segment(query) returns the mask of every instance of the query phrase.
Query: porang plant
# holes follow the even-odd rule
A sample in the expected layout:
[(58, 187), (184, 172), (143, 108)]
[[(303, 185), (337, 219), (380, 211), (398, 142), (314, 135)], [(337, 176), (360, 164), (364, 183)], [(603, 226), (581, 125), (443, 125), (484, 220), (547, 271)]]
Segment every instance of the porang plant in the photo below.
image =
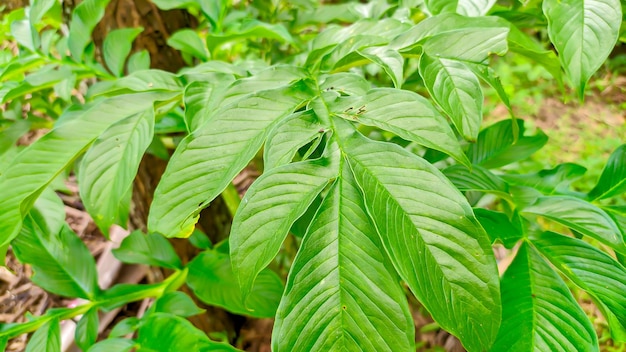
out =
[[(175, 74), (149, 69), (150, 59), (146, 52), (131, 53), (131, 44), (142, 28), (120, 29), (110, 32), (99, 55), (89, 35), (103, 15), (108, 1), (84, 0), (73, 10), (67, 31), (62, 23), (60, 5), (56, 0), (32, 0), (30, 6), (4, 15), (4, 40), (19, 43), (19, 53), (4, 50), (0, 67), (0, 98), (5, 107), (0, 127), (0, 247), (34, 268), (33, 282), (52, 293), (87, 300), (75, 308), (55, 308), (22, 324), (0, 324), (0, 344), (31, 331), (29, 351), (59, 351), (59, 321), (81, 316), (75, 336), (80, 349), (92, 351), (234, 351), (226, 341), (213, 341), (184, 318), (202, 312), (178, 287), (186, 283), (200, 300), (241, 315), (275, 318), (271, 345), (275, 351), (415, 351), (415, 331), (405, 294), (413, 294), (441, 328), (456, 336), (468, 351), (599, 351), (598, 338), (591, 323), (569, 290), (572, 284), (588, 293), (607, 321), (614, 341), (626, 341), (625, 205), (620, 195), (626, 191), (626, 144), (611, 154), (593, 190), (572, 190), (570, 184), (587, 170), (571, 162), (529, 174), (517, 174), (515, 165), (542, 148), (548, 138), (541, 130), (527, 131), (489, 65), (491, 56), (524, 55), (548, 70), (562, 89), (583, 99), (588, 80), (601, 67), (619, 39), (622, 14), (619, 0), (558, 0), (497, 2), (493, 0), (421, 1), (321, 4), (308, 0), (290, 2), (264, 1), (250, 5), (225, 1), (153, 0), (162, 9), (183, 8), (198, 16), (199, 28), (176, 31), (167, 43), (181, 51), (190, 66)], [(149, 210), (148, 235), (135, 230), (114, 253), (121, 261), (166, 267), (172, 273), (163, 283), (99, 288), (93, 256), (64, 221), (63, 206), (56, 193), (69, 171), (77, 175), (82, 202), (106, 237), (112, 224), (127, 226), (133, 178), (146, 151), (169, 160)], [(224, 192), (232, 192), (231, 180), (254, 159), (263, 172), (237, 206), (229, 240), (213, 244), (194, 229), (201, 210)], [(108, 338), (97, 342), (98, 313), (147, 297), (156, 299), (144, 316), (120, 321)], [(491, 85), (511, 112), (511, 118), (483, 127), (483, 85)], [(285, 282), (270, 268), (288, 235), (299, 245)], [(166, 238), (189, 238), (204, 251), (184, 266)], [(495, 243), (517, 251), (514, 259), (500, 278), (492, 248)], [(52, 126), (51, 130), (25, 149), (13, 143), (30, 129)], [(76, 97), (75, 88), (88, 82), (87, 95)]]

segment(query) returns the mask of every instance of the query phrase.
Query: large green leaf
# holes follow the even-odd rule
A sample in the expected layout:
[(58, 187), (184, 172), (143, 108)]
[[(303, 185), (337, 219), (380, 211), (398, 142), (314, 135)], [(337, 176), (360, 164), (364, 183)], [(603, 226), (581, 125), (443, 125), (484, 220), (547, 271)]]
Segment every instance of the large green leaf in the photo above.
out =
[(197, 307), (192, 298), (188, 295), (180, 291), (165, 292), (165, 294), (157, 299), (151, 307), (152, 312), (156, 312), (169, 313), (178, 316), (185, 317), (192, 316), (204, 313), (206, 310)]
[(410, 27), (397, 19), (389, 18), (380, 20), (372, 19), (362, 19), (349, 26), (330, 25), (315, 38), (312, 43), (312, 47), (307, 59), (307, 65), (313, 65), (323, 58), (324, 64), (327, 70), (333, 69), (341, 60), (346, 58), (351, 54), (356, 54), (357, 61), (361, 56), (355, 53), (359, 49), (375, 45), (383, 45), (387, 43), (392, 39)]
[(165, 352), (196, 351), (201, 352), (212, 351), (235, 352), (239, 350), (227, 344), (223, 343), (215, 342), (209, 339), (204, 332), (193, 326), (190, 322), (183, 318), (171, 314), (163, 313), (153, 313), (143, 319), (136, 340), (140, 347), (139, 351), (156, 351)]
[(495, 0), (427, 0), (426, 3), (431, 13), (436, 14), (448, 12), (455, 12), (467, 16), (472, 16), (472, 17), (485, 15), (495, 3)]
[(433, 99), (450, 118), (463, 137), (470, 141), (475, 141), (478, 135), (482, 121), (482, 113), (483, 95), (481, 86), (475, 74), (462, 62), (431, 56), (425, 53), (420, 59), (419, 70), (425, 85)]
[(351, 72), (343, 72), (329, 75), (322, 75), (320, 79), (320, 90), (335, 91), (343, 95), (347, 95), (364, 96), (371, 88), (371, 83), (362, 76)]
[(102, 95), (111, 96), (125, 94), (132, 92), (146, 92), (151, 91), (174, 92), (178, 93), (182, 92), (183, 86), (180, 79), (173, 74), (162, 70), (145, 70), (136, 72), (124, 77), (111, 81), (101, 81), (89, 88), (88, 95), (91, 98)]
[(66, 225), (57, 233), (50, 233), (40, 215), (33, 212), (30, 216), (25, 218), (24, 226), (18, 237), (11, 243), (16, 256), (20, 261), (31, 265), (35, 274), (32, 278), (34, 283), (50, 292), (67, 297), (78, 297), (86, 299), (93, 299), (99, 292), (95, 262), (93, 257), (87, 248), (77, 235)]
[(30, 2), (31, 4), (29, 16), (29, 19), (32, 25), (38, 24), (39, 22), (44, 16), (55, 4), (57, 0), (31, 0)]
[(562, 66), (572, 82), (582, 100), (586, 84), (591, 76), (599, 69), (613, 49), (619, 34), (619, 30), (622, 20), (620, 0), (545, 0), (543, 4), (543, 11), (548, 21), (548, 32), (551, 40), (558, 52)]
[(213, 112), (220, 106), (223, 97), (228, 87), (226, 83), (231, 81), (223, 79), (219, 84), (203, 81), (197, 81), (193, 82), (186, 87), (184, 92), (185, 114), (185, 118), (187, 125), (189, 131), (194, 131), (206, 122), (211, 117)]
[(561, 89), (563, 86), (562, 70), (558, 58), (553, 50), (546, 50), (539, 42), (534, 40), (527, 34), (523, 32), (514, 25), (511, 25), (508, 39), (509, 50), (527, 57), (545, 68), (557, 81)]
[[(474, 211), (476, 217), (489, 236), (492, 243), (499, 241), (507, 248), (511, 248), (523, 237), (523, 233), (520, 224), (513, 222), (506, 214), (499, 212), (481, 208), (475, 208)], [(514, 213), (513, 217), (518, 217), (520, 216)]]
[(258, 273), (272, 261), (278, 252), (291, 226), (306, 210), (311, 204), (315, 198), (337, 173), (336, 161), (329, 158), (323, 158), (314, 160), (285, 165), (271, 170), (258, 178), (248, 190), (233, 220), (230, 238), (230, 248), (234, 271), (245, 294), (250, 291), (253, 282)]
[(209, 51), (212, 52), (217, 48), (224, 44), (232, 41), (241, 39), (258, 38), (273, 39), (285, 43), (290, 43), (294, 40), (284, 25), (279, 23), (273, 24), (262, 22), (255, 19), (251, 19), (249, 20), (240, 22), (238, 28), (234, 28), (224, 33), (209, 33), (206, 40)]
[(51, 319), (40, 327), (31, 337), (26, 347), (25, 352), (61, 352), (61, 346), (60, 325), (58, 319)]
[(543, 351), (598, 351), (598, 343), (595, 331), (589, 320), (578, 304), (561, 278), (528, 243), (523, 243), (518, 252), (513, 262), (508, 268), (502, 279), (503, 322), (496, 341), (491, 351), (495, 352), (504, 351), (526, 352)]
[[(493, 124), (480, 132), (476, 142), (470, 146), (467, 152), (469, 158), (473, 163), (489, 169), (503, 166), (526, 158), (544, 146), (549, 138), (538, 128), (535, 135), (529, 136), (524, 135), (525, 130), (523, 120), (504, 120)], [(514, 135), (515, 130), (513, 123), (518, 123), (517, 136)]]
[(353, 171), (355, 178), (363, 192), (367, 208), (381, 237), (384, 247), (400, 276), (435, 319), (443, 328), (457, 336), (469, 351), (482, 351), (494, 341), (500, 321), (499, 283), (497, 270), (487, 235), (474, 217), (470, 206), (460, 192), (431, 164), (396, 145), (370, 141), (359, 135), (345, 121), (334, 119), (341, 140), (340, 145)]
[(445, 13), (424, 20), (396, 38), (390, 43), (390, 47), (405, 51), (410, 51), (417, 45), (422, 45), (425, 52), (431, 56), (441, 58), (481, 63), (492, 54), (503, 55), (507, 50), (507, 37), (509, 30), (509, 23), (502, 19), (494, 16), (478, 17), (468, 17), (451, 13)]
[(221, 307), (233, 313), (261, 318), (270, 318), (274, 316), (279, 305), (284, 287), (280, 277), (269, 269), (262, 270), (257, 277), (246, 300), (243, 295), (236, 276), (233, 271), (229, 255), (209, 250), (198, 255), (188, 264), (189, 272), (187, 278), (187, 283), (197, 297), (205, 303)]
[(199, 213), (212, 200), (220, 194), (237, 174), (242, 170), (258, 151), (269, 131), (277, 121), (290, 114), (309, 97), (305, 85), (301, 80), (288, 87), (246, 95), (235, 103), (228, 105), (216, 112), (215, 116), (183, 140), (170, 160), (167, 168), (155, 192), (155, 196), (150, 211), (148, 226), (151, 232), (159, 232), (168, 237), (184, 237), (190, 235)]
[(509, 185), (498, 176), (479, 166), (474, 165), (471, 170), (461, 165), (453, 165), (443, 170), (443, 174), (461, 191), (475, 191), (489, 193), (493, 193), (501, 197), (510, 199)]
[(99, 320), (98, 312), (98, 308), (92, 308), (81, 317), (77, 324), (75, 332), (75, 340), (76, 344), (80, 349), (84, 351), (88, 350), (91, 346), (95, 344), (98, 336)]
[(80, 154), (103, 132), (112, 124), (126, 117), (147, 109), (152, 106), (155, 101), (172, 99), (177, 94), (172, 92), (130, 94), (102, 100), (76, 108), (70, 108), (60, 117), (54, 129), (21, 152), (7, 167), (0, 175), (0, 187), (3, 191), (3, 195), (0, 199), (0, 246), (9, 242), (18, 233), (22, 217), (30, 208), (34, 199), (46, 186)]
[(587, 170), (585, 167), (572, 163), (565, 163), (557, 166), (552, 169), (546, 169), (535, 173), (525, 174), (503, 174), (501, 177), (509, 183), (516, 185), (532, 187), (546, 194), (551, 194), (557, 192), (565, 192), (571, 183), (582, 176)]
[(362, 98), (341, 99), (331, 105), (331, 109), (338, 111), (338, 115), (363, 124), (380, 128), (391, 132), (405, 139), (445, 153), (453, 157), (458, 161), (469, 166), (469, 161), (463, 153), (460, 144), (446, 120), (439, 113), (428, 100), (413, 92), (389, 88), (377, 88), (369, 91)]
[(600, 199), (607, 198), (626, 192), (626, 144), (623, 144), (614, 151), (609, 158), (604, 168), (596, 186), (589, 193), (589, 197), (592, 199)]
[(626, 254), (626, 246), (621, 232), (613, 220), (606, 212), (592, 204), (578, 198), (567, 196), (546, 196), (538, 198), (536, 202), (522, 210), (523, 213), (528, 213), (540, 215), (549, 219), (560, 223), (584, 235), (588, 236), (608, 245), (622, 254)]
[(137, 263), (173, 269), (181, 269), (182, 265), (181, 261), (171, 244), (161, 234), (151, 234), (145, 235), (138, 230), (131, 233), (129, 236), (125, 237), (119, 247), (113, 250), (113, 253), (116, 258), (126, 263)]
[(264, 150), (264, 167), (266, 171), (291, 162), (298, 151), (299, 148), (316, 139), (320, 139), (326, 131), (328, 127), (323, 125), (315, 115), (312, 110), (307, 110), (302, 112), (298, 112), (291, 115), (283, 120), (270, 131)]
[(107, 352), (111, 351), (122, 352), (128, 352), (132, 350), (136, 345), (134, 341), (128, 339), (120, 338), (108, 338), (95, 344), (89, 348), (88, 352)]
[(78, 61), (81, 61), (85, 48), (92, 40), (91, 35), (92, 31), (105, 14), (105, 8), (111, 0), (83, 0), (72, 12), (72, 17), (70, 25), (69, 35), (67, 44), (73, 58)]
[(167, 44), (172, 47), (184, 53), (186, 53), (205, 61), (209, 60), (209, 54), (205, 44), (196, 31), (189, 29), (184, 29), (176, 32), (167, 40)]
[(375, 229), (368, 218), (362, 198), (348, 167), (344, 165), (340, 176), (326, 196), (305, 237), (291, 269), (285, 294), (278, 311), (272, 339), (275, 351), (405, 351), (414, 350), (414, 332), (413, 323), (404, 294), (394, 270), (382, 247)]
[(394, 87), (399, 88), (401, 87), (404, 80), (403, 74), (404, 58), (395, 50), (382, 46), (374, 46), (355, 51), (360, 55), (383, 68), (383, 69), (392, 80)]
[(616, 317), (622, 326), (626, 326), (626, 287), (626, 268), (608, 255), (581, 240), (551, 232), (547, 232), (532, 240), (533, 245), (567, 277), (597, 300), (601, 301)]
[(108, 33), (103, 43), (103, 54), (104, 60), (111, 72), (118, 77), (122, 75), (124, 71), (124, 65), (132, 47), (132, 43), (137, 36), (143, 31), (143, 27), (137, 27), (135, 28), (125, 28), (113, 30)]
[(78, 177), (81, 198), (87, 210), (105, 236), (108, 236), (110, 226), (116, 223), (126, 228), (126, 221), (119, 221), (127, 218), (128, 214), (123, 212), (128, 211), (130, 199), (128, 195), (132, 190), (132, 184), (137, 172), (143, 155), (153, 139), (154, 123), (154, 109), (151, 107), (146, 110), (127, 117), (113, 124), (102, 133), (84, 156), (81, 162)]

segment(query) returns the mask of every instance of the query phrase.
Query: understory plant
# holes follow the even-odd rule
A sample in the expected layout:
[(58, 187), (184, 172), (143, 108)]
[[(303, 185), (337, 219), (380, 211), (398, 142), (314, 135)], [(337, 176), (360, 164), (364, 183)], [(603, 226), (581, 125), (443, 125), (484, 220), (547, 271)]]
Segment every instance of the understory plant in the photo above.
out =
[[(196, 15), (200, 25), (173, 33), (167, 44), (181, 51), (189, 66), (176, 73), (151, 69), (147, 52), (130, 52), (141, 27), (110, 31), (99, 52), (89, 35), (103, 16), (108, 1), (83, 0), (72, 12), (68, 31), (61, 20), (61, 4), (55, 0), (32, 0), (30, 6), (3, 16), (4, 41), (18, 44), (0, 55), (0, 98), (4, 111), (0, 126), (0, 247), (34, 268), (33, 282), (53, 294), (87, 300), (75, 308), (55, 308), (22, 324), (0, 324), (0, 347), (18, 335), (34, 332), (27, 347), (33, 351), (59, 351), (59, 321), (81, 316), (75, 335), (79, 348), (90, 351), (234, 351), (228, 341), (214, 341), (184, 318), (203, 313), (179, 288), (185, 283), (199, 300), (239, 315), (275, 318), (271, 342), (274, 351), (415, 351), (415, 329), (406, 294), (413, 294), (440, 327), (457, 337), (468, 351), (599, 351), (598, 338), (592, 324), (569, 289), (574, 286), (587, 292), (606, 320), (614, 341), (626, 341), (626, 280), (624, 232), (626, 228), (626, 144), (612, 152), (593, 190), (574, 190), (569, 185), (587, 171), (572, 162), (520, 175), (515, 166), (542, 148), (549, 138), (539, 129), (528, 131), (489, 64), (492, 56), (523, 55), (547, 70), (564, 93), (583, 100), (587, 82), (606, 60), (621, 36), (622, 14), (619, 0), (477, 1), (373, 1), (369, 3), (320, 4), (313, 0), (233, 2), (228, 1), (152, 0), (161, 9), (183, 8)], [(145, 152), (169, 159), (150, 206), (146, 233), (134, 230), (114, 253), (121, 261), (162, 267), (172, 274), (159, 284), (99, 287), (94, 258), (64, 220), (64, 207), (56, 193), (69, 173), (76, 175), (83, 204), (105, 237), (113, 224), (127, 227), (134, 179)], [(213, 244), (195, 228), (201, 211), (225, 191), (235, 212), (229, 239)], [(156, 299), (144, 316), (121, 321), (106, 339), (98, 340), (98, 313), (149, 297)], [(483, 126), (483, 85), (491, 86), (511, 113), (511, 118)], [(263, 172), (239, 201), (230, 182), (252, 161)], [(189, 238), (202, 252), (184, 265), (166, 238)], [(297, 247), (297, 255), (281, 260), (290, 264), (286, 279), (272, 268), (287, 236)], [(503, 246), (516, 254), (502, 277), (499, 273), (493, 246)], [(14, 143), (28, 131), (44, 127), (51, 131), (25, 148)]]

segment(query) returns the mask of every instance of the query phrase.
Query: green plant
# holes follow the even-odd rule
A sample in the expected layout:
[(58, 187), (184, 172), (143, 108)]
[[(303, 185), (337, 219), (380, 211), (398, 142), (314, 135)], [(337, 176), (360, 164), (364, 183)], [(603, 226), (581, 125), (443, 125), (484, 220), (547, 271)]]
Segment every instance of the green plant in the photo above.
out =
[[(626, 191), (626, 144), (616, 150), (609, 159), (595, 187), (586, 194), (571, 191), (567, 186), (587, 170), (571, 162), (520, 176), (509, 167), (541, 149), (548, 139), (541, 129), (531, 136), (515, 116), (482, 129), (483, 97), (481, 82), (490, 85), (511, 111), (507, 93), (488, 64), (490, 55), (512, 52), (533, 59), (561, 82), (561, 68), (581, 100), (590, 76), (602, 65), (618, 38), (622, 10), (617, 0), (526, 2), (492, 8), (494, 1), (409, 1), (315, 6), (315, 2), (255, 2), (256, 6), (231, 8), (229, 2), (153, 1), (163, 8), (184, 7), (204, 18), (198, 30), (183, 30), (170, 37), (169, 44), (185, 53), (187, 62), (198, 64), (175, 74), (146, 69), (146, 59), (135, 53), (124, 67), (136, 29), (110, 33), (103, 46), (106, 69), (98, 64), (89, 37), (108, 1), (85, 0), (73, 13), (69, 37), (54, 36), (55, 53), (44, 51), (36, 20), (55, 9), (57, 1), (34, 1), (27, 12), (13, 15), (12, 33), (22, 52), (2, 65), (3, 103), (42, 99), (44, 112), (58, 100), (49, 90), (57, 81), (36, 82), (30, 57), (58, 72), (75, 72), (69, 87), (88, 76), (103, 79), (88, 89), (85, 103), (66, 99), (51, 131), (18, 154), (6, 156), (0, 168), (0, 244), (6, 250), (10, 244), (19, 259), (35, 268), (34, 282), (52, 293), (89, 300), (85, 305), (49, 312), (24, 324), (0, 326), (0, 342), (34, 330), (29, 349), (58, 348), (60, 320), (82, 315), (76, 337), (84, 350), (235, 350), (229, 344), (213, 341), (182, 318), (202, 312), (177, 288), (186, 282), (199, 299), (238, 314), (276, 318), (272, 343), (275, 351), (377, 350), (414, 351), (414, 327), (402, 285), (406, 285), (442, 328), (457, 336), (468, 351), (599, 350), (596, 332), (559, 274), (588, 292), (607, 319), (614, 340), (624, 341), (626, 324), (625, 205), (606, 201)], [(173, 133), (184, 133), (157, 188), (148, 221), (149, 235), (134, 231), (115, 253), (123, 261), (165, 267), (175, 272), (160, 285), (119, 285), (103, 291), (98, 286), (92, 257), (62, 220), (62, 208), (50, 185), (69, 168), (77, 172), (82, 201), (105, 236), (113, 224), (127, 225), (133, 178), (148, 147)], [(236, 211), (229, 240), (213, 245), (194, 230), (200, 211), (223, 192), (262, 148), (264, 171), (247, 192)], [(120, 323), (110, 338), (97, 343), (97, 313), (146, 297), (158, 298), (144, 317)], [(268, 268), (297, 220), (306, 226), (284, 288), (280, 277)], [(164, 237), (190, 237), (205, 250), (185, 266)], [(518, 252), (500, 281), (491, 245), (498, 242)], [(527, 34), (543, 28), (544, 23), (558, 56)], [(565, 234), (544, 231), (537, 216), (561, 224)], [(134, 340), (119, 338), (136, 331)], [(6, 124), (17, 126), (18, 117)]]

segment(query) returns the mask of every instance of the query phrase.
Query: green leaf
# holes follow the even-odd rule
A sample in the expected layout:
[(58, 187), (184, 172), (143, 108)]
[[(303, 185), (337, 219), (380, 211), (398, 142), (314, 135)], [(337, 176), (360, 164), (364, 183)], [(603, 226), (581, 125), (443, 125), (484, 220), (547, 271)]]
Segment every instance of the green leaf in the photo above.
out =
[(233, 313), (261, 318), (267, 318), (274, 317), (281, 298), (284, 286), (277, 274), (268, 269), (260, 271), (249, 295), (245, 299), (232, 268), (231, 261), (227, 254), (209, 250), (202, 253), (188, 264), (189, 272), (187, 279), (187, 283), (197, 297), (205, 303), (221, 307)]
[[(407, 25), (395, 19), (390, 18), (380, 19), (362, 19), (355, 23), (349, 26), (331, 25), (316, 36), (312, 42), (312, 47), (307, 59), (307, 65), (313, 65), (323, 59), (328, 70), (334, 68), (339, 61), (359, 49), (370, 46), (377, 45), (383, 45), (407, 29)], [(362, 58), (357, 53), (357, 59)]]
[(104, 235), (108, 237), (109, 229), (111, 225), (116, 223), (126, 228), (126, 223), (118, 220), (127, 218), (128, 214), (122, 212), (129, 207), (127, 194), (132, 191), (132, 185), (144, 153), (153, 139), (154, 127), (154, 109), (151, 107), (146, 110), (127, 117), (113, 124), (102, 133), (84, 156), (81, 162), (78, 177), (81, 198), (86, 208)]
[(376, 88), (369, 91), (360, 99), (350, 99), (338, 100), (338, 104), (329, 104), (334, 111), (340, 111), (338, 115), (349, 120), (357, 121), (365, 125), (374, 126), (391, 132), (402, 138), (448, 154), (460, 162), (469, 166), (469, 161), (463, 153), (460, 144), (446, 120), (439, 113), (428, 100), (413, 92), (389, 88)]
[(112, 351), (121, 352), (128, 352), (132, 350), (135, 346), (135, 342), (132, 340), (121, 338), (110, 338), (99, 342), (90, 347), (86, 352), (108, 352)]
[(138, 230), (133, 232), (123, 240), (119, 247), (113, 250), (113, 254), (117, 259), (126, 263), (137, 263), (155, 266), (172, 269), (181, 269), (182, 265), (181, 261), (169, 241), (159, 234), (153, 234), (145, 235)]
[(16, 20), (11, 23), (10, 28), (11, 33), (17, 43), (33, 52), (37, 50), (39, 46), (39, 36), (36, 30), (29, 20)]
[(324, 126), (311, 109), (306, 111), (294, 113), (281, 121), (270, 131), (264, 149), (264, 169), (269, 170), (290, 163), (300, 148), (314, 140), (320, 138), (328, 130), (328, 126)]
[(501, 197), (508, 199), (511, 197), (508, 184), (499, 177), (487, 170), (477, 165), (472, 166), (471, 170), (461, 165), (454, 165), (447, 168), (442, 171), (445, 176), (461, 191), (475, 191), (495, 194)]
[(498, 274), (487, 235), (474, 217), (470, 206), (460, 192), (432, 165), (415, 155), (393, 144), (372, 142), (357, 134), (341, 120), (333, 120), (339, 129), (340, 145), (353, 171), (356, 180), (363, 192), (367, 208), (381, 237), (384, 247), (400, 276), (441, 327), (458, 337), (469, 351), (480, 351), (491, 344), (497, 332), (500, 320), (500, 311)]
[(503, 321), (496, 342), (490, 351), (517, 351), (521, 352), (542, 351), (598, 351), (598, 343), (595, 331), (589, 320), (578, 304), (561, 278), (541, 257), (528, 243), (523, 243), (514, 260), (505, 273), (502, 279)]
[(134, 333), (140, 325), (140, 320), (136, 317), (128, 317), (120, 321), (114, 326), (109, 335), (109, 338), (120, 337), (130, 334)]
[[(499, 241), (507, 248), (511, 249), (523, 236), (522, 230), (518, 224), (514, 224), (506, 214), (499, 212), (481, 208), (474, 208), (474, 213), (477, 219), (490, 237), (492, 244), (497, 241)], [(518, 216), (515, 213), (514, 216)]]
[(451, 119), (458, 131), (469, 141), (476, 141), (482, 121), (483, 92), (478, 79), (470, 69), (462, 62), (431, 56), (425, 53), (420, 59), (419, 70), (425, 85), (432, 98)]
[(547, 232), (532, 240), (533, 245), (560, 271), (582, 289), (586, 291), (595, 299), (602, 302), (615, 316), (622, 326), (626, 326), (626, 287), (626, 268), (620, 264), (608, 255), (579, 239), (568, 237), (555, 233)]
[(35, 273), (31, 280), (39, 286), (50, 292), (67, 297), (78, 297), (90, 300), (96, 297), (100, 291), (98, 286), (95, 260), (85, 245), (75, 233), (66, 225), (57, 233), (50, 233), (47, 229), (45, 224), (38, 214), (31, 213), (25, 220), (20, 234), (11, 244), (15, 254), (21, 262), (31, 264)]
[(535, 173), (525, 174), (504, 174), (500, 176), (511, 184), (532, 187), (540, 191), (545, 194), (552, 194), (556, 192), (562, 193), (566, 191), (571, 183), (582, 176), (587, 170), (585, 167), (572, 163), (565, 163), (559, 165), (552, 169), (546, 169)]
[(590, 77), (599, 69), (611, 52), (618, 38), (619, 30), (622, 20), (620, 0), (545, 0), (543, 4), (543, 11), (548, 21), (548, 32), (550, 39), (559, 53), (561, 64), (570, 79), (581, 100), (583, 99), (585, 87)]
[(184, 90), (180, 79), (172, 73), (160, 70), (144, 70), (136, 72), (124, 77), (111, 81), (99, 82), (88, 90), (88, 95), (90, 98), (102, 95), (111, 96), (131, 93), (134, 92), (149, 92), (147, 91), (180, 93)]
[(402, 52), (414, 49), (416, 45), (422, 45), (424, 51), (430, 56), (439, 58), (474, 62), (481, 63), (492, 54), (503, 55), (507, 50), (507, 37), (510, 25), (504, 20), (495, 16), (477, 17), (468, 17), (450, 13), (446, 13), (425, 19), (392, 41), (389, 47), (398, 49)]
[(48, 66), (34, 73), (28, 75), (24, 80), (14, 87), (8, 87), (10, 88), (4, 95), (0, 95), (2, 102), (9, 102), (15, 99), (20, 98), (26, 95), (41, 91), (48, 88), (52, 88), (65, 81), (74, 74), (71, 67), (67, 66), (62, 66), (57, 69), (52, 66)]
[(65, 223), (66, 212), (64, 203), (59, 196), (58, 196), (50, 186), (43, 190), (40, 196), (35, 202), (33, 208), (40, 214), (42, 219), (45, 223), (47, 229), (50, 233), (57, 234), (61, 229)]
[(534, 61), (542, 66), (557, 80), (559, 87), (563, 88), (563, 81), (561, 68), (559, 60), (554, 51), (545, 49), (541, 44), (535, 41), (527, 34), (523, 32), (515, 26), (511, 24), (508, 39), (509, 50), (518, 54), (520, 54)]
[(441, 13), (456, 13), (457, 8), (458, 4), (458, 0), (424, 0), (425, 3), (429, 12), (434, 15), (437, 15)]
[(96, 25), (98, 24), (104, 15), (106, 7), (111, 0), (84, 0), (73, 9), (70, 25), (69, 35), (67, 44), (73, 58), (80, 62), (86, 47), (91, 41), (91, 34)]
[(195, 131), (213, 116), (213, 112), (218, 109), (227, 90), (229, 81), (224, 80), (218, 84), (202, 81), (196, 81), (188, 85), (185, 89), (184, 97), (185, 107), (185, 118), (189, 131)]
[(59, 320), (55, 318), (50, 320), (42, 325), (31, 337), (26, 347), (25, 352), (61, 352), (61, 342)]
[(16, 236), (20, 228), (23, 215), (29, 210), (34, 200), (43, 189), (53, 180), (104, 131), (112, 124), (126, 117), (147, 109), (157, 100), (166, 100), (174, 98), (177, 93), (165, 92), (154, 92), (150, 93), (130, 94), (102, 100), (79, 107), (70, 108), (59, 118), (54, 129), (22, 151), (6, 168), (0, 172), (0, 187), (3, 191), (3, 195), (0, 199), (0, 246), (7, 243)]
[(113, 30), (108, 33), (103, 43), (103, 55), (105, 63), (111, 72), (116, 76), (122, 76), (124, 72), (124, 65), (129, 54), (132, 48), (132, 44), (135, 38), (143, 31), (143, 27), (138, 27), (134, 28), (125, 28)]
[(6, 152), (15, 145), (19, 138), (26, 134), (30, 130), (31, 122), (28, 120), (20, 119), (15, 121), (9, 122), (1, 121), (5, 124), (0, 125), (0, 155)]
[(30, 23), (34, 26), (39, 23), (44, 16), (55, 4), (58, 0), (31, 0), (30, 3), (31, 4), (30, 8), (29, 17)]
[(601, 208), (606, 211), (613, 218), (617, 225), (622, 231), (623, 234), (626, 234), (626, 206), (602, 206)]
[(339, 92), (340, 94), (347, 95), (364, 96), (371, 88), (370, 82), (360, 75), (354, 73), (344, 72), (328, 75), (323, 75), (320, 84), (320, 89), (322, 90)]
[(291, 269), (286, 289), (278, 311), (272, 338), (274, 351), (407, 351), (415, 349), (413, 323), (404, 294), (393, 268), (382, 247), (376, 232), (368, 217), (360, 193), (346, 164), (341, 175), (329, 191), (306, 234)]
[(155, 312), (169, 313), (177, 316), (186, 317), (203, 313), (206, 310), (198, 308), (191, 297), (184, 293), (179, 291), (175, 291), (166, 293), (155, 301), (154, 305), (152, 306)]
[(598, 240), (614, 249), (619, 253), (626, 254), (626, 246), (620, 230), (617, 226), (614, 221), (606, 212), (592, 204), (580, 199), (568, 196), (545, 196), (539, 198), (536, 202), (522, 210), (523, 213), (527, 213), (539, 215), (562, 224), (582, 234)]
[(129, 57), (127, 65), (127, 69), (130, 74), (134, 73), (138, 71), (150, 69), (150, 56), (148, 51), (145, 49), (134, 53)]
[(396, 50), (390, 49), (384, 46), (376, 46), (372, 47), (368, 47), (357, 51), (357, 53), (374, 63), (383, 68), (387, 75), (391, 78), (395, 88), (401, 88), (404, 79), (403, 74), (404, 59)]
[(495, 0), (425, 0), (426, 3), (431, 13), (436, 14), (448, 12), (455, 12), (467, 16), (473, 17), (480, 16), (484, 16), (495, 3)]
[(242, 22), (238, 28), (229, 30), (225, 33), (209, 33), (206, 40), (209, 51), (212, 52), (225, 43), (240, 39), (259, 38), (273, 39), (283, 43), (292, 43), (293, 39), (284, 25), (278, 23), (276, 24), (271, 24), (259, 21), (255, 19), (251, 19)]
[(216, 112), (214, 117), (183, 140), (170, 160), (167, 168), (156, 190), (148, 221), (149, 231), (162, 233), (167, 237), (182, 237), (190, 235), (200, 210), (223, 191), (231, 181), (248, 163), (258, 151), (269, 131), (275, 123), (292, 112), (308, 98), (301, 81), (290, 87), (261, 92), (240, 98), (236, 104), (228, 105)]
[(468, 62), (463, 63), (478, 77), (486, 83), (490, 85), (494, 90), (509, 112), (513, 120), (516, 118), (510, 103), (509, 98), (499, 78), (493, 69), (487, 65), (483, 64), (479, 64)]
[(205, 44), (196, 31), (189, 29), (183, 29), (174, 33), (171, 37), (167, 39), (167, 44), (172, 47), (182, 52), (187, 53), (200, 59), (203, 61), (207, 61), (210, 57)]
[[(476, 142), (469, 147), (467, 154), (472, 163), (476, 164), (488, 169), (501, 167), (517, 161), (525, 159), (541, 148), (546, 144), (548, 138), (539, 128), (534, 136), (524, 136), (525, 130), (523, 120), (511, 121), (513, 120), (504, 120), (493, 124), (480, 132)], [(513, 122), (518, 124), (518, 133), (517, 138), (514, 134)]]
[(229, 241), (233, 269), (244, 294), (250, 291), (253, 282), (258, 273), (272, 261), (278, 252), (290, 228), (297, 219), (304, 214), (315, 198), (327, 185), (330, 179), (336, 175), (337, 169), (336, 161), (324, 158), (308, 161), (290, 164), (270, 170), (257, 179), (246, 193), (234, 217)]
[(240, 351), (229, 345), (212, 341), (200, 330), (195, 327), (188, 321), (183, 318), (171, 314), (161, 313), (154, 313), (143, 319), (143, 322), (138, 331), (137, 342), (140, 346), (140, 350), (151, 351), (169, 352), (190, 351), (218, 351), (231, 352)]
[(99, 320), (97, 308), (92, 308), (84, 314), (78, 322), (76, 327), (75, 334), (75, 341), (77, 346), (82, 350), (87, 350), (96, 342), (98, 335)]
[(609, 198), (620, 194), (626, 192), (626, 144), (623, 144), (614, 151), (609, 158), (604, 168), (596, 186), (589, 193), (589, 198), (593, 200), (596, 199), (600, 199)]

